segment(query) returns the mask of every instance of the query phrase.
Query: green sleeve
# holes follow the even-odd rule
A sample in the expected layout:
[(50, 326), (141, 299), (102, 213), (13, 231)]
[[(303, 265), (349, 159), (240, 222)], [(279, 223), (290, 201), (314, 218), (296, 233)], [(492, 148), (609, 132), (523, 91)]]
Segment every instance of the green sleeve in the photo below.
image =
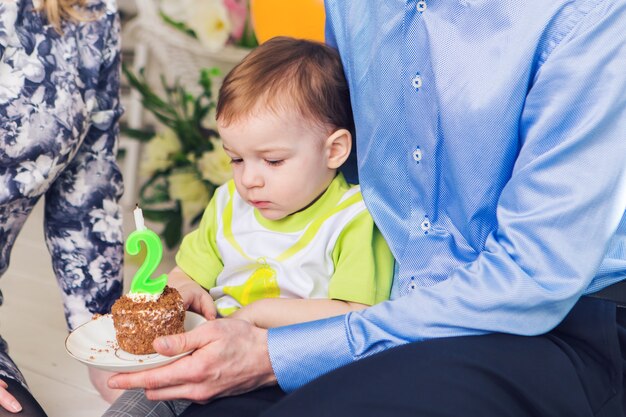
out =
[(204, 212), (199, 227), (185, 236), (176, 255), (176, 263), (183, 271), (204, 288), (209, 289), (215, 286), (216, 279), (218, 275), (223, 269), (223, 262), (217, 248), (216, 237), (217, 228), (216, 197), (214, 195)]
[(334, 273), (329, 284), (329, 298), (355, 302), (371, 305), (388, 299), (390, 294), (394, 265), (394, 259), (383, 237), (375, 225), (369, 212), (365, 211), (358, 215), (344, 228), (339, 237), (332, 254), (335, 267)]

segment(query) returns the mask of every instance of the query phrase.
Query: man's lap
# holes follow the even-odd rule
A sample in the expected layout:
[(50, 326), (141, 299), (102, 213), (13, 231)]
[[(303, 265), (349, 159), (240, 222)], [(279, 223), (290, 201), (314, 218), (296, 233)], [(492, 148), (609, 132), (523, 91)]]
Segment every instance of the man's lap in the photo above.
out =
[(206, 405), (192, 404), (180, 417), (198, 417), (202, 416), (221, 417), (239, 417), (256, 416), (273, 405), (286, 396), (286, 394), (276, 386), (257, 390), (240, 396), (220, 398)]
[(194, 406), (184, 416), (261, 416), (268, 417), (295, 416), (429, 416), (526, 416), (530, 417), (549, 416), (622, 416), (622, 358), (619, 347), (614, 305), (603, 301), (584, 298), (557, 329), (544, 336), (530, 337), (501, 334), (467, 337), (448, 338), (408, 344), (359, 361), (323, 376), (286, 397), (278, 388), (271, 388), (237, 397), (222, 399), (205, 406)]

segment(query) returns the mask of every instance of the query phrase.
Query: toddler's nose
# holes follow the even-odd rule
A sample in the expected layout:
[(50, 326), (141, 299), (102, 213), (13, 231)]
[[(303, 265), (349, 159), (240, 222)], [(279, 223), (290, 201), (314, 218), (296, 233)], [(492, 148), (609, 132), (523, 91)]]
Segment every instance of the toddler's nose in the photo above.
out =
[(252, 167), (245, 167), (242, 174), (241, 182), (244, 187), (249, 188), (259, 187), (263, 185), (263, 180), (262, 176), (260, 172)]

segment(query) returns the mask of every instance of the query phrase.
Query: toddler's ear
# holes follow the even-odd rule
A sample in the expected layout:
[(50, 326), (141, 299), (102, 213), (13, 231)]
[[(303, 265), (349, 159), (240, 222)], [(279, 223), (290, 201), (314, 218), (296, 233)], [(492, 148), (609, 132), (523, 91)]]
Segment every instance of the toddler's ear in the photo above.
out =
[(352, 143), (352, 137), (350, 132), (346, 129), (339, 129), (331, 134), (326, 140), (326, 149), (328, 156), (328, 168), (333, 169), (338, 169), (346, 160), (350, 154)]

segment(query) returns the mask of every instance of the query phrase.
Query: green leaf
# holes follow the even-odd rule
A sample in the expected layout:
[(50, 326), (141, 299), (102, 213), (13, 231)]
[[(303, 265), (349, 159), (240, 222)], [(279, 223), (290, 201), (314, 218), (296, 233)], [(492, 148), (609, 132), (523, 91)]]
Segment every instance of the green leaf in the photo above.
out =
[(203, 105), (202, 100), (203, 102), (203, 97), (198, 97), (195, 99), (194, 106), (193, 119), (197, 124), (201, 124), (202, 121), (207, 115), (213, 106), (211, 105), (214, 103), (210, 103), (207, 105)]
[(166, 179), (170, 172), (170, 170), (165, 170), (163, 171), (157, 171), (147, 182), (143, 184), (139, 191), (139, 195), (142, 205), (152, 205), (170, 201), (170, 198)]
[(171, 249), (177, 246), (180, 242), (182, 238), (182, 232), (183, 224), (182, 211), (180, 207), (180, 202), (177, 201), (177, 208), (174, 213), (169, 219), (161, 235), (163, 237), (167, 247)]
[(165, 223), (169, 221), (171, 217), (176, 216), (175, 210), (171, 209), (161, 210), (142, 208), (142, 212), (144, 217), (148, 220), (161, 223)]
[(158, 108), (167, 109), (169, 105), (164, 101), (159, 98), (150, 87), (146, 81), (143, 75), (143, 71), (141, 71), (141, 80), (122, 62), (122, 70), (128, 81), (130, 85), (138, 91), (142, 97), (142, 103), (152, 105)]
[(159, 14), (163, 21), (174, 28), (188, 35), (197, 39), (197, 35), (194, 30), (190, 28), (183, 22), (174, 20), (169, 16), (162, 11), (159, 11)]
[(152, 130), (147, 130), (135, 129), (124, 127), (120, 129), (122, 134), (131, 138), (137, 140), (141, 142), (148, 142), (154, 137), (156, 133)]
[(175, 166), (180, 167), (185, 166), (192, 165), (191, 161), (187, 158), (187, 154), (186, 154), (182, 152), (177, 152), (171, 155), (171, 157), (173, 162)]
[(245, 22), (243, 33), (240, 39), (236, 43), (236, 45), (241, 47), (248, 48), (254, 48), (259, 45), (255, 33), (251, 20), (250, 16), (248, 16)]
[(215, 68), (209, 69), (205, 68), (201, 69), (200, 74), (199, 84), (203, 88), (203, 92), (209, 99), (212, 94), (212, 78), (220, 75), (219, 69)]
[(190, 223), (193, 227), (194, 226), (200, 222), (204, 214), (204, 212), (202, 209), (197, 215), (193, 217)]

